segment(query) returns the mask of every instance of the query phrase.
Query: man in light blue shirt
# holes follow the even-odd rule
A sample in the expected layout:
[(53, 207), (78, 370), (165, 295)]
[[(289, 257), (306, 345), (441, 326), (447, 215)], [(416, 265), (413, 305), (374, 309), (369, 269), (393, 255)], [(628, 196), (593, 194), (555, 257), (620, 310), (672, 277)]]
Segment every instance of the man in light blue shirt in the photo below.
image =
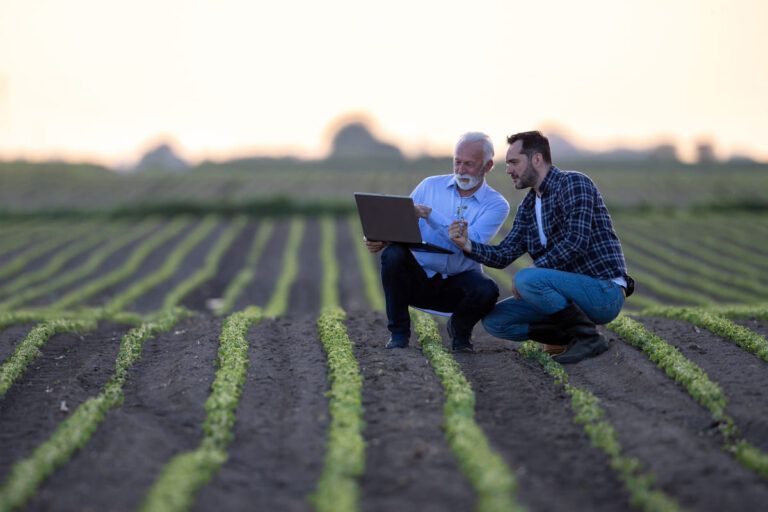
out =
[[(454, 350), (468, 352), (474, 351), (470, 340), (473, 326), (494, 307), (499, 294), (497, 284), (482, 272), (480, 264), (458, 250), (451, 254), (414, 252), (401, 245), (366, 240), (369, 252), (383, 251), (381, 258), (381, 276), (385, 295), (389, 329), (391, 336), (386, 348), (405, 348), (410, 340), (410, 325), (409, 306), (451, 313), (448, 328)], [(509, 213), (509, 205), (503, 196), (486, 183), (485, 176), (493, 167), (493, 145), (488, 135), (472, 131), (459, 138), (454, 153), (454, 174), (427, 177), (412, 192), (423, 240), (445, 248), (453, 245), (447, 230), (454, 221), (460, 221), (469, 239), (482, 243), (488, 243), (498, 231)]]

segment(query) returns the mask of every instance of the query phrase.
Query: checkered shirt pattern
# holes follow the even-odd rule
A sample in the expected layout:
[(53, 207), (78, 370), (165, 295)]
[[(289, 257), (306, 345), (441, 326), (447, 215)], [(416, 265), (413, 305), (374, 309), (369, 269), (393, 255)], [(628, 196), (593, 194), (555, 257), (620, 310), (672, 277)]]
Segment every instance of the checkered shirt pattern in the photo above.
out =
[(541, 244), (537, 228), (535, 210), (535, 193), (532, 188), (518, 207), (512, 229), (499, 245), (493, 246), (472, 241), (472, 251), (468, 256), (485, 265), (497, 268), (504, 268), (526, 252), (530, 254), (536, 267), (552, 269), (581, 274), (603, 279), (613, 279), (625, 276), (627, 272), (625, 260), (619, 239), (614, 230), (609, 212), (595, 184), (585, 174), (573, 171), (563, 171), (552, 165), (540, 187), (542, 206), (542, 221), (547, 240), (546, 247)]

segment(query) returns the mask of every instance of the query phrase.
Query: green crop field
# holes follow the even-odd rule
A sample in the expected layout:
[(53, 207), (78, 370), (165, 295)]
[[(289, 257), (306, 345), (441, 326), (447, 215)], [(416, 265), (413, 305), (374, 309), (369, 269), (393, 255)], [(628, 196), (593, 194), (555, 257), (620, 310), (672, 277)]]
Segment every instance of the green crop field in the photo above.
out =
[[(407, 194), (421, 178), (439, 170), (358, 172), (309, 168), (256, 173), (244, 169), (200, 170), (188, 174), (116, 176), (99, 169), (3, 164), (0, 169), (0, 470), (0, 511), (11, 510), (462, 510), (761, 510), (768, 500), (768, 340), (768, 172), (762, 168), (595, 168), (592, 174), (609, 204), (637, 290), (618, 319), (601, 328), (612, 346), (605, 355), (565, 368), (533, 344), (498, 341), (475, 327), (476, 354), (451, 354), (443, 319), (413, 310), (414, 337), (408, 349), (384, 351), (388, 336), (376, 256), (365, 252), (350, 193), (359, 190)], [(524, 257), (505, 270), (487, 269), (507, 297), (516, 270), (531, 263)], [(521, 198), (497, 168), (493, 181), (515, 206)]]

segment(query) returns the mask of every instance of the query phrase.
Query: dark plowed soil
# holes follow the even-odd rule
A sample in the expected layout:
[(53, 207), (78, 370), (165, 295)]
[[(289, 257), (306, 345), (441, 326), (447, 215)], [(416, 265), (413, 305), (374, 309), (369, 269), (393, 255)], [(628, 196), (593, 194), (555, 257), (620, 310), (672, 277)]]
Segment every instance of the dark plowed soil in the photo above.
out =
[(361, 483), (361, 509), (367, 511), (401, 510), (405, 502), (411, 510), (435, 511), (454, 510), (471, 510), (475, 502), (474, 492), (459, 470), (455, 459), (447, 444), (442, 427), (444, 396), (438, 379), (415, 343), (406, 349), (389, 350), (383, 349), (388, 336), (385, 316), (379, 313), (356, 314), (347, 321), (349, 334), (363, 375), (363, 402), (366, 426), (363, 436), (367, 444), (366, 470)]
[(18, 343), (23, 340), (34, 325), (31, 324), (11, 326), (0, 331), (0, 364), (6, 360), (15, 350)]
[[(50, 259), (56, 255), (59, 251), (64, 250), (77, 241), (74, 240), (64, 240), (55, 247), (36, 257), (27, 260), (22, 268), (15, 273), (0, 278), (0, 287), (15, 279), (20, 275), (30, 272), (35, 272), (47, 264)], [(49, 242), (47, 240), (42, 242), (43, 243)]]
[[(514, 344), (489, 337), (479, 325), (474, 332), (475, 354), (457, 354), (457, 358), (476, 395), (477, 420), (495, 448), (514, 471), (519, 483), (518, 495), (521, 502), (531, 510), (552, 511), (611, 511), (628, 509), (628, 495), (608, 464), (608, 457), (601, 451), (592, 447), (582, 427), (574, 423), (569, 397), (537, 363), (526, 358), (513, 349)], [(443, 339), (449, 339), (443, 327)]]
[(0, 401), (0, 481), (4, 480), (14, 462), (31, 454), (36, 446), (47, 439), (62, 421), (84, 401), (98, 393), (107, 380), (112, 375), (121, 335), (129, 328), (106, 323), (100, 325), (97, 331), (83, 334), (63, 333), (53, 335), (40, 350), (41, 355), (32, 362), (22, 377), (16, 381)]
[(354, 311), (363, 310), (368, 308), (363, 282), (360, 273), (356, 244), (362, 245), (364, 241), (353, 238), (349, 228), (349, 224), (346, 219), (340, 219), (336, 222), (337, 234), (337, 240), (336, 255), (339, 268), (340, 305), (347, 311)]
[[(299, 269), (298, 274), (290, 292), (290, 305), (287, 314), (291, 315), (298, 314), (315, 315), (319, 312), (320, 304), (320, 287), (322, 280), (322, 266), (320, 256), (320, 226), (317, 220), (308, 219), (306, 225), (303, 238), (299, 250)], [(344, 268), (340, 268), (341, 273)]]
[(567, 367), (571, 383), (590, 391), (598, 397), (608, 419), (615, 429), (626, 454), (637, 458), (656, 475), (659, 487), (678, 501), (684, 508), (694, 510), (757, 510), (768, 496), (768, 486), (763, 485), (760, 478), (742, 467), (722, 449), (722, 439), (714, 428), (710, 414), (651, 362), (643, 353), (619, 339), (615, 334), (604, 331), (611, 344), (611, 349), (601, 356)]
[(719, 384), (726, 396), (728, 401), (726, 412), (733, 417), (744, 438), (764, 451), (768, 451), (768, 392), (762, 384), (768, 374), (768, 363), (740, 347), (709, 332), (681, 321), (647, 318), (642, 318), (643, 323), (661, 338), (680, 349), (683, 355), (701, 367), (713, 381)]
[(252, 328), (248, 336), (250, 365), (239, 408), (234, 432), (235, 438), (229, 450), (230, 458), (210, 484), (202, 490), (196, 503), (195, 510), (278, 510), (282, 511), (311, 510), (306, 498), (313, 492), (322, 469), (329, 418), (325, 393), (328, 389), (325, 359), (321, 344), (316, 336), (315, 318), (310, 317), (302, 319), (287, 319), (267, 320)]
[(256, 265), (254, 278), (245, 288), (236, 302), (235, 310), (240, 310), (250, 305), (266, 306), (274, 290), (275, 285), (283, 267), (284, 255), (288, 232), (290, 227), (290, 221), (284, 220), (279, 220), (275, 222), (273, 231)]
[(125, 388), (124, 406), (112, 410), (90, 441), (68, 464), (46, 481), (30, 505), (29, 510), (136, 510), (164, 464), (178, 453), (195, 448), (202, 437), (203, 405), (209, 394), (215, 371), (215, 360), (221, 323), (212, 317), (196, 317), (183, 322), (170, 332), (161, 334), (145, 343), (141, 359), (130, 372)]
[(191, 292), (181, 303), (186, 307), (200, 312), (208, 309), (206, 302), (210, 299), (222, 298), (227, 287), (242, 269), (249, 252), (259, 224), (258, 222), (250, 222), (240, 233), (229, 248), (223, 255), (218, 267), (216, 276)]
[[(127, 244), (109, 256), (97, 267), (93, 273), (59, 289), (53, 291), (47, 295), (34, 299), (23, 307), (44, 306), (53, 303), (61, 297), (91, 281), (98, 279), (102, 276), (118, 268), (127, 261), (134, 249), (140, 245), (147, 238), (141, 238)], [(163, 222), (157, 227), (149, 232), (145, 237), (152, 236), (167, 224)], [(133, 230), (137, 226), (133, 226)]]
[[(192, 222), (179, 232), (150, 253), (139, 266), (138, 270), (127, 279), (96, 294), (85, 301), (88, 306), (101, 306), (105, 304), (114, 297), (145, 277), (160, 268), (164, 263), (170, 252), (196, 228), (200, 221), (197, 220)], [(105, 269), (107, 273), (120, 267)]]
[[(316, 332), (323, 283), (319, 221), (309, 218), (300, 248), (299, 273), (291, 288), (287, 314), (252, 327), (248, 334), (250, 363), (226, 464), (198, 494), (194, 510), (311, 510), (307, 498), (315, 489), (323, 467), (329, 420), (326, 358)], [(90, 441), (44, 483), (29, 505), (29, 510), (136, 510), (162, 468), (174, 455), (199, 446), (205, 404), (214, 375), (222, 320), (204, 312), (146, 342), (143, 354), (126, 381), (124, 404), (109, 413)], [(388, 335), (384, 313), (370, 311), (353, 240), (345, 219), (338, 219), (336, 253), (339, 266), (339, 294), (350, 336), (362, 371), (367, 469), (360, 481), (360, 506), (363, 511), (396, 510), (465, 511), (474, 509), (477, 500), (446, 442), (442, 426), (444, 398), (440, 383), (414, 340), (407, 350), (384, 350)], [(455, 355), (476, 394), (476, 419), (495, 449), (518, 478), (518, 499), (532, 511), (609, 511), (629, 509), (628, 496), (602, 451), (592, 447), (582, 427), (574, 423), (570, 399), (536, 363), (519, 355), (514, 344), (494, 339), (475, 327), (476, 353)], [(725, 451), (709, 414), (642, 354), (611, 333), (611, 351), (567, 368), (572, 383), (596, 394), (627, 455), (633, 456), (656, 475), (658, 486), (688, 510), (762, 510), (768, 502), (768, 483), (742, 467)], [(14, 462), (30, 454), (85, 399), (97, 394), (113, 371), (120, 337), (129, 327), (101, 323), (96, 332), (84, 335), (60, 334), (51, 339), (23, 377), (0, 400), (0, 484)], [(646, 326), (677, 347), (721, 385), (729, 400), (728, 410), (747, 439), (768, 453), (768, 394), (765, 390), (768, 364), (725, 340), (683, 322), (642, 318)], [(290, 219), (277, 220), (251, 281), (233, 309), (267, 305), (282, 271)], [(256, 231), (257, 221), (249, 225), (225, 254), (216, 277), (189, 295), (184, 304), (203, 311), (206, 299), (220, 297), (232, 278), (241, 270)], [(137, 300), (137, 310), (154, 310), (176, 283), (195, 272), (224, 228), (222, 223), (185, 261), (176, 276)], [(196, 227), (197, 220), (149, 256), (135, 275), (93, 298), (88, 304), (102, 304), (161, 266), (172, 249)], [(0, 331), (0, 357), (5, 360), (33, 325), (20, 325)], [(141, 240), (114, 255), (95, 273), (100, 276), (122, 265)], [(739, 323), (766, 335), (768, 323), (746, 320)], [(69, 413), (59, 409), (65, 400)]]
[(174, 274), (170, 277), (151, 289), (142, 296), (138, 297), (133, 305), (126, 308), (143, 313), (148, 313), (162, 308), (166, 295), (182, 282), (188, 279), (204, 266), (207, 255), (228, 226), (229, 222), (219, 222), (203, 240), (193, 247), (183, 260)]
[[(76, 268), (89, 258), (92, 253), (108, 242), (108, 240), (102, 240), (97, 244), (89, 247), (79, 252), (68, 259), (55, 275), (60, 275), (68, 272)], [(43, 268), (55, 256), (59, 249), (27, 265), (24, 270), (12, 276), (14, 280), (21, 275), (35, 272)], [(36, 286), (45, 282), (46, 281), (33, 281), (29, 286)], [(2, 292), (2, 287), (7, 283), (11, 281), (11, 278), (0, 284), (0, 292)], [(0, 293), (0, 297), (4, 298), (11, 298), (4, 293)]]
[(751, 319), (747, 319), (743, 320), (734, 320), (734, 322), (747, 328), (763, 336), (764, 337), (768, 338), (768, 321), (759, 320)]

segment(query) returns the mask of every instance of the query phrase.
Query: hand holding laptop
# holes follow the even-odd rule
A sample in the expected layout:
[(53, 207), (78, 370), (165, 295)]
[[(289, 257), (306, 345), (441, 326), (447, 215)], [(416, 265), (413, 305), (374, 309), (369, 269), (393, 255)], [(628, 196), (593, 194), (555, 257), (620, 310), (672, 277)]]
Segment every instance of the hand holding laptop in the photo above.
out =
[(389, 242), (375, 241), (371, 241), (364, 237), (364, 239), (367, 249), (371, 253), (376, 253), (382, 250)]
[(432, 210), (432, 208), (426, 205), (422, 204), (414, 204), (414, 208), (417, 216), (424, 219), (428, 218)]

